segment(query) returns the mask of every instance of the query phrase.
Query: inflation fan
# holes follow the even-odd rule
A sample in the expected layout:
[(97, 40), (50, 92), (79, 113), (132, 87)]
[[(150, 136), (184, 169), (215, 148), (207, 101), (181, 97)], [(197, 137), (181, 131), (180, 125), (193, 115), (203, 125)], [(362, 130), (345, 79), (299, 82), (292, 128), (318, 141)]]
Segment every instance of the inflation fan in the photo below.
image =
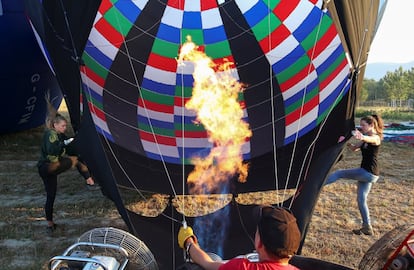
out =
[(78, 242), (69, 247), (61, 256), (56, 256), (49, 260), (49, 269), (56, 270), (112, 270), (135, 269), (156, 270), (158, 267), (153, 255), (146, 245), (140, 240), (131, 234), (122, 230), (110, 227), (104, 227), (90, 230), (79, 237)]

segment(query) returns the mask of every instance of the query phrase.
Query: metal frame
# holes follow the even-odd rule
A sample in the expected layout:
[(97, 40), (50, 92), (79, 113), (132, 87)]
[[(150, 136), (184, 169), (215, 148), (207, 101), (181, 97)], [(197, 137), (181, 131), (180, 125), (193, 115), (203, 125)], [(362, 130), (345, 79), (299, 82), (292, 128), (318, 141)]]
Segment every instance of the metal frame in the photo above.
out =
[(106, 267), (102, 262), (98, 260), (93, 258), (89, 258), (70, 256), (71, 253), (77, 248), (81, 246), (85, 246), (98, 247), (117, 250), (124, 256), (125, 256), (125, 260), (121, 264), (118, 270), (125, 270), (128, 263), (128, 252), (123, 248), (119, 246), (111, 244), (98, 243), (84, 242), (79, 242), (72, 245), (68, 248), (65, 251), (61, 256), (56, 256), (50, 259), (48, 265), (48, 270), (56, 270), (62, 261), (88, 262), (99, 264), (104, 270), (111, 270)]

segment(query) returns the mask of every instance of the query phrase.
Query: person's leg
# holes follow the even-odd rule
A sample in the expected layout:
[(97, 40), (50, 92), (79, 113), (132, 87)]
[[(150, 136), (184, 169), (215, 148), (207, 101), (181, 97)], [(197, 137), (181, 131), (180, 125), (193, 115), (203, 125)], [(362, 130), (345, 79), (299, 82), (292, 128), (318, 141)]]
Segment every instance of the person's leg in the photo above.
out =
[(372, 186), (372, 183), (368, 182), (364, 182), (358, 181), (357, 192), (357, 200), (358, 206), (362, 219), (362, 226), (361, 228), (352, 230), (353, 233), (359, 235), (363, 234), (368, 235), (372, 235), (373, 233), (373, 229), (372, 229), (370, 217), (369, 210), (367, 203), (367, 198), (369, 193)]
[(56, 174), (56, 175), (66, 171), (73, 167), (76, 167), (78, 171), (81, 175), (86, 181), (86, 184), (90, 185), (94, 185), (95, 183), (89, 172), (89, 171), (86, 165), (79, 160), (76, 156), (64, 156), (66, 157), (61, 157), (58, 162), (57, 162), (53, 164), (50, 164), (54, 166), (49, 166), (49, 174)]
[(47, 173), (50, 174), (57, 175), (62, 173), (68, 170), (72, 167), (73, 167), (73, 160), (67, 157), (61, 157), (58, 162), (49, 163)]
[(358, 180), (357, 193), (357, 199), (359, 210), (361, 214), (363, 225), (371, 225), (368, 205), (367, 204), (367, 198), (370, 191), (373, 183), (377, 181), (379, 177), (368, 172), (369, 171), (363, 170), (357, 179)]
[(326, 185), (336, 182), (338, 179), (342, 179), (357, 180), (360, 176), (361, 172), (362, 168), (354, 168), (352, 169), (338, 170), (329, 175), (325, 182), (325, 186)]
[(357, 200), (358, 206), (362, 219), (363, 225), (371, 225), (369, 210), (367, 203), (367, 198), (372, 186), (372, 183), (358, 181), (357, 190)]
[(82, 161), (78, 160), (76, 167), (78, 171), (82, 176), (85, 179), (88, 189), (93, 190), (95, 190), (99, 189), (99, 185), (95, 185), (95, 181), (94, 180), (90, 174), (88, 168)]
[(41, 177), (43, 181), (46, 193), (46, 200), (44, 208), (45, 212), (45, 216), (48, 224), (48, 227), (52, 227), (54, 226), (53, 215), (53, 208), (57, 190), (57, 175), (47, 173), (48, 169), (48, 165), (46, 164), (39, 168), (39, 174)]
[(357, 189), (357, 201), (362, 220), (362, 228), (352, 231), (356, 234), (360, 234), (363, 233), (367, 235), (372, 235), (373, 233), (368, 205), (367, 202), (368, 195), (372, 187), (372, 184), (377, 181), (379, 177), (368, 172), (365, 169), (359, 178)]
[(76, 163), (76, 167), (78, 171), (82, 176), (85, 180), (86, 180), (91, 177), (91, 176), (87, 167), (85, 164), (78, 160), (77, 165)]
[(53, 176), (47, 179), (47, 183), (45, 185), (47, 197), (46, 199), (45, 208), (46, 219), (48, 223), (48, 226), (53, 226), (54, 224), (53, 218), (54, 202), (56, 197), (57, 185), (57, 176)]

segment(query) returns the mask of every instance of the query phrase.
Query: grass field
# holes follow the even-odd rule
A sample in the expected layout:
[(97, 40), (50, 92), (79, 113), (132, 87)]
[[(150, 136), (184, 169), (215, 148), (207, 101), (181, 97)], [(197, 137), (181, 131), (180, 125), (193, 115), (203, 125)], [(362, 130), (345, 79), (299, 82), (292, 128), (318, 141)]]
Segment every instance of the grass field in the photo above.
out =
[[(40, 128), (23, 133), (0, 136), (0, 210), (2, 214), (0, 220), (0, 268), (4, 270), (32, 270), (46, 269), (46, 264), (51, 257), (59, 255), (84, 232), (95, 227), (110, 226), (125, 229), (125, 225), (111, 202), (98, 191), (88, 191), (83, 181), (76, 171), (70, 171), (59, 176), (58, 196), (55, 205), (55, 218), (60, 226), (55, 237), (49, 237), (44, 230), (46, 222), (43, 217), (44, 191), (42, 182), (37, 173), (36, 162), (38, 158), (40, 137), (44, 129)], [(375, 232), (375, 236), (356, 236), (351, 233), (351, 229), (358, 227), (360, 218), (356, 203), (356, 187), (353, 182), (343, 181), (325, 187), (322, 191), (314, 213), (302, 252), (302, 255), (321, 259), (345, 265), (356, 269), (363, 255), (370, 246), (384, 234), (396, 226), (414, 222), (414, 169), (413, 165), (414, 147), (384, 142), (380, 158), (382, 170), (382, 177), (374, 186), (368, 199)], [(359, 166), (360, 154), (345, 152), (344, 159), (336, 165), (336, 168), (346, 168)]]

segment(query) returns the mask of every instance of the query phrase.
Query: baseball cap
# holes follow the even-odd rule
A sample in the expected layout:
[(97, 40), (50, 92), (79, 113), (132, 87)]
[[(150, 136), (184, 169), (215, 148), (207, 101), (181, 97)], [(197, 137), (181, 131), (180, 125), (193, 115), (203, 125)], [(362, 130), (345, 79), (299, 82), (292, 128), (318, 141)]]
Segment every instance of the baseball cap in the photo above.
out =
[(262, 242), (268, 251), (273, 253), (279, 257), (290, 257), (296, 253), (301, 241), (301, 233), (298, 227), (295, 217), (289, 209), (281, 207), (274, 207), (270, 205), (263, 205), (258, 207), (259, 214), (258, 219), (258, 225), (257, 225), (260, 237)]

